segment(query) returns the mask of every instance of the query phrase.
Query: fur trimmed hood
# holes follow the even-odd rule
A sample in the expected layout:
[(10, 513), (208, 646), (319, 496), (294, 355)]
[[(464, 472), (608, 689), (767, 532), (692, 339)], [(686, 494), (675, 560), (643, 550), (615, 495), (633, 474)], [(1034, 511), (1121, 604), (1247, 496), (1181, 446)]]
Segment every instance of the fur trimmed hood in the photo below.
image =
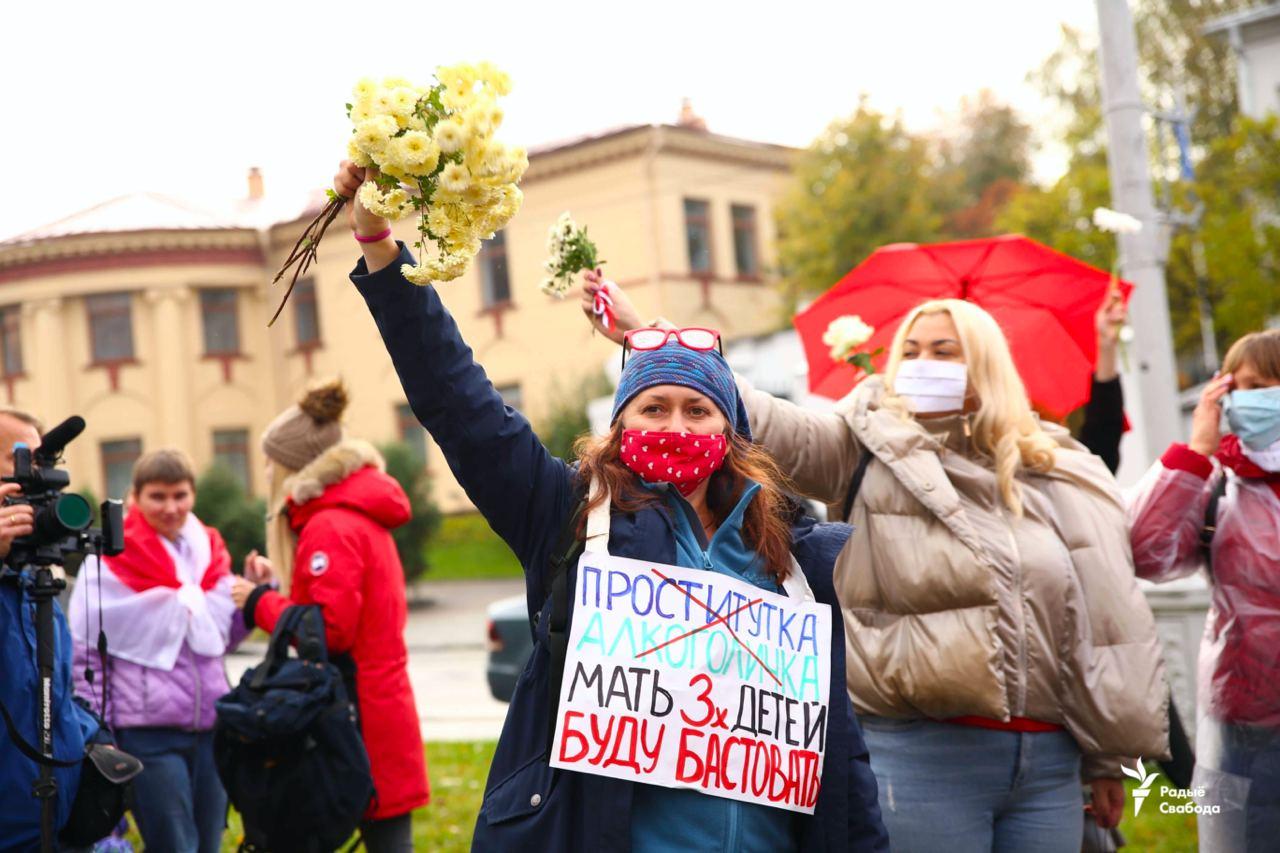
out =
[(296, 534), (315, 517), (329, 510), (342, 510), (360, 514), (387, 530), (393, 529), (407, 522), (411, 516), (409, 500), (397, 481), (386, 473), (384, 460), (379, 452), (365, 441), (349, 440), (333, 446), (284, 484), (289, 495), (285, 508), (289, 526)]
[(370, 467), (385, 473), (385, 462), (379, 451), (369, 442), (358, 439), (346, 439), (329, 447), (305, 467), (285, 481), (284, 488), (290, 502), (295, 506), (302, 506), (320, 497), (328, 487), (344, 481), (363, 468)]

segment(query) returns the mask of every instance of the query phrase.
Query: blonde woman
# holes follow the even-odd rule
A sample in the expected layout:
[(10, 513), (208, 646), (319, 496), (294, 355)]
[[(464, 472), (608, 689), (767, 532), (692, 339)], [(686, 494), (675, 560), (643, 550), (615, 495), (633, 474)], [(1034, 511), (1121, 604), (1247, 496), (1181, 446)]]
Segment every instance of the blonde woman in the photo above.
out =
[[(886, 375), (867, 378), (831, 414), (809, 411), (749, 387), (740, 379), (753, 433), (806, 495), (845, 510), (856, 529), (836, 563), (835, 582), (847, 625), (847, 685), (867, 735), (884, 820), (895, 851), (1080, 850), (1082, 830), (1080, 779), (1092, 783), (1094, 817), (1101, 826), (1117, 825), (1125, 802), (1119, 756), (1155, 758), (1166, 753), (1166, 690), (1152, 615), (1134, 580), (1124, 512), (1114, 481), (1102, 463), (1058, 427), (1037, 422), (999, 326), (987, 312), (964, 301), (946, 300), (922, 303), (904, 319), (892, 345)], [(640, 323), (633, 307), (616, 286), (588, 273), (583, 299), (609, 286), (621, 332)]]

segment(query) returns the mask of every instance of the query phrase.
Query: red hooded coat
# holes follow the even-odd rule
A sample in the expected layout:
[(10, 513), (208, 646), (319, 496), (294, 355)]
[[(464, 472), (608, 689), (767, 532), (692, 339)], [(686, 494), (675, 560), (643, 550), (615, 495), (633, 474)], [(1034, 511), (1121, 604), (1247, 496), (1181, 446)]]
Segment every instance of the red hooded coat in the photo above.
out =
[[(283, 612), (291, 604), (319, 604), (323, 610), (329, 654), (347, 653), (354, 659), (360, 719), (376, 792), (367, 819), (381, 819), (402, 815), (429, 802), (429, 789), (420, 726), (407, 668), (407, 650), (404, 638), (407, 615), (404, 574), (390, 531), (411, 518), (407, 496), (395, 480), (374, 467), (362, 467), (340, 480), (324, 486), (323, 494), (302, 504), (287, 504), (291, 526), (299, 537), (289, 598), (271, 591), (260, 596), (251, 616), (255, 624), (270, 632)], [(346, 442), (330, 451), (349, 446)]]

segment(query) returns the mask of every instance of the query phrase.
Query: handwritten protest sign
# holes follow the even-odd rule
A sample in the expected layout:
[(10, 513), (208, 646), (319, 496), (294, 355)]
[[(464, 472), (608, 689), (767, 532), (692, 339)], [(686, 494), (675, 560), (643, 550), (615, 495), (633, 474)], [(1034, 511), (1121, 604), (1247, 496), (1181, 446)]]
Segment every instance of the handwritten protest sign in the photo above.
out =
[(574, 593), (576, 601), (561, 692), (551, 764), (557, 767), (669, 787), (693, 788), (703, 793), (812, 814), (820, 788), (828, 721), (831, 607), (771, 593), (719, 573), (588, 553), (580, 559)]

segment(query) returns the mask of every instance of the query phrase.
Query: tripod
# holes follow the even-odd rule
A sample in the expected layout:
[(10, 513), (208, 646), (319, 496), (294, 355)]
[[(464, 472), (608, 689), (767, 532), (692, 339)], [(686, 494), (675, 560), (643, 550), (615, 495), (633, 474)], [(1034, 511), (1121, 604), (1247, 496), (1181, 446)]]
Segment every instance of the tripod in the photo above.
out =
[(36, 641), (36, 655), (39, 679), (37, 695), (38, 750), (48, 760), (39, 763), (39, 774), (32, 793), (41, 802), (41, 853), (53, 853), (56, 830), (56, 816), (58, 783), (53, 774), (54, 759), (52, 722), (53, 712), (54, 650), (54, 628), (53, 601), (66, 585), (64, 580), (56, 578), (48, 565), (27, 566), (25, 571), (31, 573), (34, 581), (30, 594), (36, 605), (35, 625)]

